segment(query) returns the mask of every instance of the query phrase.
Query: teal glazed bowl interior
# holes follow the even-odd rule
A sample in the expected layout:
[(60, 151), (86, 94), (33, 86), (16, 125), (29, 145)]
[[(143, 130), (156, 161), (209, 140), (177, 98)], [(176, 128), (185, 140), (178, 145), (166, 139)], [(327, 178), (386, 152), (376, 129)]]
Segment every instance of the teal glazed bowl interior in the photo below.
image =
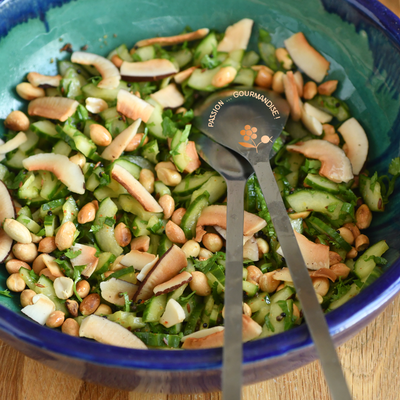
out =
[[(385, 173), (392, 158), (399, 156), (400, 142), (400, 20), (383, 6), (374, 0), (234, 0), (217, 2), (209, 0), (167, 2), (160, 0), (147, 1), (131, 0), (81, 0), (73, 1), (51, 0), (0, 0), (0, 120), (4, 120), (11, 110), (26, 107), (16, 94), (15, 87), (31, 70), (47, 74), (56, 74), (56, 59), (65, 58), (67, 53), (60, 53), (60, 47), (69, 42), (75, 51), (88, 44), (88, 51), (105, 55), (121, 43), (131, 46), (138, 40), (159, 35), (172, 35), (181, 32), (187, 24), (193, 29), (205, 27), (222, 31), (229, 25), (245, 17), (255, 19), (255, 25), (252, 46), (255, 46), (256, 31), (261, 26), (270, 30), (275, 46), (283, 46), (283, 40), (295, 32), (303, 31), (308, 39), (331, 63), (330, 78), (340, 80), (338, 96), (349, 104), (352, 115), (360, 121), (369, 136), (370, 146), (368, 167)], [(14, 294), (12, 300), (0, 295), (0, 338), (29, 356), (49, 366), (85, 380), (122, 389), (149, 392), (206, 392), (220, 389), (221, 349), (190, 351), (135, 350), (113, 347), (69, 336), (34, 323), (19, 312), (19, 296)], [(388, 260), (385, 273), (373, 284), (342, 307), (326, 315), (336, 346), (348, 340), (377, 316), (400, 289), (400, 186), (399, 181), (384, 214), (375, 214), (373, 222), (367, 233), (372, 243), (385, 238), (391, 248), (385, 256)], [(272, 378), (300, 367), (314, 360), (316, 356), (307, 327), (303, 325), (282, 334), (244, 345), (244, 382), (249, 384)], [(3, 268), (0, 273), (0, 290), (5, 288), (6, 272)], [(0, 124), (0, 134), (4, 134), (3, 124)]]

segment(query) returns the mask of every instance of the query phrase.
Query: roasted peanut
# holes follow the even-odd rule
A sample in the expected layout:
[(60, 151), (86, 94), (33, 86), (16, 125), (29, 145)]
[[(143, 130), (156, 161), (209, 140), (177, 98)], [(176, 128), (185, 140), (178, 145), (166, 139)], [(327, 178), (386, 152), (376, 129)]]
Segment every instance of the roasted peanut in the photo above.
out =
[(329, 280), (326, 278), (322, 278), (318, 277), (320, 278), (314, 278), (312, 279), (313, 283), (314, 291), (315, 289), (316, 293), (323, 297), (324, 296), (328, 293), (329, 287)]
[(34, 261), (38, 255), (38, 251), (36, 245), (33, 243), (21, 244), (23, 243), (16, 243), (13, 247), (13, 252), (16, 258), (20, 260), (25, 262), (30, 263)]
[(288, 52), (285, 48), (277, 48), (275, 51), (275, 55), (278, 61), (282, 65), (284, 69), (289, 70), (292, 68), (293, 64), (293, 62)]
[(272, 82), (272, 90), (278, 93), (284, 93), (284, 89), (283, 80), (284, 74), (282, 71), (278, 71), (273, 75)]
[(365, 235), (361, 234), (356, 238), (355, 243), (355, 248), (357, 251), (358, 252), (363, 251), (367, 249), (369, 245), (369, 238)]
[(6, 285), (9, 290), (15, 292), (21, 292), (25, 289), (26, 285), (25, 282), (19, 273), (14, 273), (10, 275), (6, 281)]
[(352, 233), (348, 228), (342, 227), (337, 230), (337, 231), (340, 235), (347, 243), (352, 244), (354, 243), (354, 237)]
[(349, 149), (349, 148), (347, 143), (344, 143), (342, 147), (342, 149), (346, 155), (347, 157)]
[(249, 316), (247, 317), (251, 317), (252, 313), (252, 311), (250, 307), (247, 303), (243, 303), (242, 310), (243, 310), (243, 314)]
[(116, 271), (111, 271), (113, 270), (109, 271), (106, 271), (104, 274), (105, 278), (106, 278), (115, 272)]
[(122, 255), (120, 256), (118, 256), (113, 263), (109, 266), (109, 270), (113, 272), (117, 271), (118, 270), (126, 268), (126, 266), (120, 263), (120, 262), (124, 256)]
[(57, 278), (57, 277), (53, 275), (49, 269), (50, 268), (45, 268), (43, 269), (39, 272), (39, 276), (44, 275), (54, 282)]
[(70, 157), (69, 160), (80, 167), (82, 169), (86, 162), (86, 158), (82, 153), (78, 153), (73, 156)]
[(213, 256), (213, 253), (207, 249), (203, 248), (201, 248), (199, 254), (198, 259), (201, 261), (207, 260)]
[(358, 254), (357, 250), (353, 247), (352, 248), (347, 254), (346, 257), (348, 259), (352, 259), (356, 258)]
[(36, 292), (30, 289), (26, 289), (22, 291), (20, 297), (20, 302), (22, 307), (25, 307), (29, 305), (33, 305), (33, 301), (32, 300), (33, 298), (36, 294)]
[(261, 238), (257, 238), (256, 241), (258, 249), (259, 255), (259, 257), (262, 257), (263, 254), (267, 254), (269, 251), (269, 245), (267, 241)]
[(372, 214), (367, 205), (366, 204), (362, 204), (357, 210), (355, 215), (356, 219), (356, 224), (359, 229), (365, 229), (369, 227), (371, 223), (372, 219)]
[(330, 124), (323, 124), (322, 127), (323, 127), (323, 131), (325, 135), (331, 135), (335, 134), (335, 130), (334, 126), (333, 126)]
[(223, 87), (227, 85), (232, 82), (235, 78), (237, 73), (237, 71), (234, 67), (230, 66), (226, 66), (228, 67), (222, 67), (214, 76), (211, 83), (214, 87), (219, 88)]
[(44, 254), (40, 254), (34, 261), (32, 265), (32, 268), (35, 273), (39, 275), (40, 271), (47, 267), (43, 259)]
[(161, 196), (159, 200), (158, 201), (159, 205), (162, 207), (164, 215), (164, 219), (170, 219), (174, 211), (175, 207), (175, 202), (172, 196), (166, 194), (162, 196)]
[(16, 90), (19, 96), (26, 100), (33, 100), (40, 97), (45, 97), (45, 93), (44, 89), (38, 87), (34, 87), (31, 83), (26, 82), (22, 82), (24, 83), (21, 83), (16, 86)]
[(170, 161), (163, 161), (158, 163), (157, 163), (155, 167), (155, 171), (157, 171), (162, 168), (170, 169), (174, 171), (177, 171), (176, 166)]
[(350, 269), (346, 264), (342, 263), (338, 263), (329, 268), (331, 269), (330, 270), (334, 272), (337, 276), (338, 277), (340, 277), (344, 279), (349, 275), (350, 271)]
[(207, 233), (203, 236), (202, 241), (203, 245), (210, 251), (214, 253), (220, 251), (222, 248), (224, 244), (222, 239), (218, 234), (212, 233)]
[(60, 251), (65, 250), (71, 247), (73, 243), (75, 231), (76, 231), (76, 228), (73, 222), (69, 221), (68, 221), (63, 224), (62, 224), (57, 233), (55, 239), (55, 243), (57, 247)]
[(183, 231), (179, 226), (172, 221), (170, 219), (166, 225), (165, 229), (165, 233), (168, 238), (172, 243), (176, 243), (181, 244), (185, 243), (187, 240)]
[(124, 247), (129, 245), (132, 239), (132, 235), (130, 230), (129, 229), (124, 223), (120, 222), (115, 228), (114, 233), (115, 238), (119, 246)]
[(194, 240), (189, 240), (182, 246), (181, 250), (185, 253), (186, 257), (186, 258), (193, 257), (198, 257), (200, 252), (200, 247), (199, 243)]
[(195, 271), (191, 273), (193, 278), (192, 281), (190, 281), (189, 285), (192, 291), (196, 291), (196, 294), (203, 297), (208, 295), (211, 294), (211, 289), (208, 283), (208, 280), (206, 276), (203, 272), (197, 271)]
[(259, 284), (260, 279), (263, 275), (262, 271), (257, 267), (255, 265), (251, 265), (247, 267), (248, 276), (247, 274), (247, 281), (253, 281), (258, 284)]
[(130, 244), (131, 248), (131, 250), (138, 250), (140, 251), (147, 252), (149, 248), (150, 242), (150, 237), (146, 235), (145, 236), (141, 236), (133, 239), (132, 240)]
[(185, 107), (178, 107), (180, 108), (176, 109), (175, 114), (182, 114), (180, 113), (184, 114), (188, 111), (187, 110)]
[(317, 93), (317, 86), (315, 82), (311, 81), (310, 81), (306, 83), (303, 88), (303, 98), (307, 100), (312, 100), (310, 99), (314, 98)]
[(100, 304), (99, 306), (94, 313), (96, 315), (108, 315), (112, 314), (112, 310), (111, 307), (105, 304)]
[(6, 118), (4, 122), (5, 127), (14, 131), (27, 131), (30, 125), (30, 122), (28, 118), (23, 112), (19, 111), (12, 111)]
[(6, 269), (9, 274), (18, 273), (21, 267), (31, 270), (31, 268), (26, 262), (16, 259), (12, 259), (8, 261), (7, 261), (5, 265)]
[(123, 60), (116, 54), (114, 54), (111, 59), (111, 62), (118, 68), (120, 68), (123, 62)]
[(342, 226), (348, 229), (352, 232), (354, 239), (358, 239), (356, 238), (360, 235), (360, 231), (358, 227), (353, 223), (347, 223)]
[(293, 315), (296, 319), (295, 323), (298, 324), (300, 323), (300, 320), (301, 316), (300, 311), (296, 304), (294, 302), (293, 305)]
[(151, 170), (143, 168), (140, 172), (139, 181), (144, 188), (150, 193), (154, 193), (154, 183), (155, 181), (154, 174)]
[(318, 86), (318, 93), (321, 95), (331, 96), (335, 91), (337, 89), (338, 81), (339, 80), (331, 80), (323, 83)]
[(272, 272), (268, 272), (264, 274), (259, 279), (259, 287), (263, 292), (272, 293), (277, 289), (280, 284), (280, 281), (273, 278), (274, 272), (273, 270)]
[(329, 251), (329, 265), (331, 266), (336, 264), (342, 262), (342, 258), (338, 253), (331, 251)]
[(93, 293), (84, 298), (81, 304), (80, 305), (79, 309), (83, 316), (84, 315), (89, 315), (94, 313), (100, 304), (101, 298), (100, 300), (100, 295), (96, 293)]
[(89, 295), (90, 290), (90, 286), (89, 282), (85, 280), (80, 280), (82, 281), (77, 282), (76, 287), (77, 294), (83, 299), (84, 298)]
[(338, 134), (334, 133), (336, 134), (328, 135), (324, 134), (323, 140), (325, 140), (337, 146), (340, 144), (340, 139), (338, 135)]
[(6, 232), (8, 236), (14, 240), (19, 243), (27, 244), (32, 242), (32, 238), (29, 230), (22, 224), (18, 221), (11, 219), (6, 218), (4, 221), (3, 226), (4, 231)]
[(38, 251), (44, 253), (50, 253), (56, 250), (57, 247), (55, 243), (55, 237), (53, 236), (51, 237), (46, 237), (42, 239), (39, 243), (38, 247)]
[(182, 207), (174, 211), (174, 212), (172, 215), (171, 219), (175, 224), (179, 226), (181, 223), (182, 219), (186, 212), (186, 209)]
[(176, 186), (181, 182), (182, 178), (178, 171), (175, 171), (171, 169), (163, 168), (159, 168), (157, 171), (157, 175), (158, 179), (166, 185), (169, 186)]
[(106, 128), (99, 124), (94, 124), (90, 125), (90, 137), (91, 139), (96, 145), (101, 146), (108, 146), (112, 141), (112, 137), (110, 133)]
[(85, 101), (86, 109), (90, 112), (94, 114), (97, 114), (107, 109), (108, 109), (108, 105), (105, 101), (105, 100), (99, 98), (87, 97)]
[(65, 318), (65, 314), (61, 311), (57, 311), (59, 310), (52, 312), (49, 316), (46, 321), (46, 325), (51, 328), (57, 328), (63, 325)]
[(285, 287), (285, 282), (283, 282), (276, 288), (276, 292), (280, 291), (281, 290)]
[(77, 302), (74, 300), (67, 299), (65, 303), (67, 308), (69, 312), (73, 318), (76, 318), (78, 315), (79, 306)]
[(85, 204), (79, 212), (78, 215), (78, 223), (83, 224), (93, 221), (95, 218), (96, 212), (96, 208), (93, 202), (92, 202)]
[(32, 243), (38, 244), (42, 239), (42, 236), (38, 236), (34, 234), (31, 232)]
[[(137, 133), (132, 139), (129, 143), (125, 149), (125, 151), (130, 152), (136, 150), (139, 146), (143, 138), (144, 134), (145, 133)], [(149, 140), (147, 135), (144, 140), (142, 145), (143, 145), (147, 144)]]
[[(57, 297), (60, 299), (66, 300), (71, 297), (74, 293), (74, 282), (71, 278), (63, 276), (64, 277), (57, 277), (54, 281), (54, 282), (53, 286)], [(76, 285), (76, 288), (78, 288), (78, 285)]]
[(79, 323), (72, 318), (67, 318), (64, 322), (61, 327), (62, 332), (71, 336), (79, 337)]
[(257, 75), (254, 82), (255, 86), (257, 86), (268, 89), (271, 88), (273, 77), (273, 75), (269, 72), (267, 68), (261, 68), (257, 73)]

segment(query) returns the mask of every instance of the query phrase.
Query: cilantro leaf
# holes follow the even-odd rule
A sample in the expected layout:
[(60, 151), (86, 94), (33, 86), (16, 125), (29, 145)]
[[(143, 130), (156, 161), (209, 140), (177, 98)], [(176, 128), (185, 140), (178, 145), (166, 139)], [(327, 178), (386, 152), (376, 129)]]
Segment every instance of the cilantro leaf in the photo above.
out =
[(370, 190), (373, 191), (374, 191), (376, 183), (378, 182), (378, 174), (376, 170), (374, 174), (371, 178), (370, 183)]
[(7, 297), (12, 298), (12, 295), (11, 295), (9, 290), (5, 289), (7, 290), (0, 290), (0, 295)]
[(260, 28), (259, 31), (259, 42), (270, 43), (271, 41), (271, 37), (270, 33), (266, 30), (262, 28)]
[(388, 262), (387, 261), (385, 258), (372, 255), (366, 259), (364, 260), (367, 261), (372, 260), (378, 265), (384, 265)]
[(286, 300), (281, 300), (276, 303), (280, 306), (280, 307), (285, 315), (284, 330), (286, 331), (292, 328), (297, 318), (294, 316), (292, 310), (289, 309), (288, 305)]
[(82, 298), (78, 295), (76, 288), (76, 284), (82, 279), (81, 274), (86, 267), (86, 265), (81, 265), (83, 266), (75, 266), (73, 269), (73, 277), (74, 283), (73, 290), (75, 295), (79, 301), (80, 302), (82, 302)]
[(166, 116), (166, 117), (163, 118), (162, 124), (163, 132), (163, 136), (168, 137), (173, 137), (177, 131), (178, 129), (177, 124), (170, 118)]
[(65, 256), (71, 259), (78, 257), (82, 252), (81, 250), (75, 251), (69, 250), (63, 254), (65, 255)]
[(39, 277), (40, 276), (36, 274), (34, 270), (30, 270), (29, 273), (29, 274), (31, 278), (34, 282), (35, 284), (38, 281)]
[(129, 300), (129, 296), (127, 292), (122, 292), (124, 293), (120, 293), (121, 298), (123, 295), (125, 302), (124, 311), (127, 312), (131, 311), (130, 310), (130, 306), (132, 302), (132, 300)]
[(202, 261), (196, 260), (197, 259), (192, 259), (194, 263), (194, 267), (204, 273), (205, 273), (209, 272), (216, 263), (220, 260), (225, 260), (225, 253), (221, 252), (216, 252), (213, 256), (206, 260)]
[(392, 159), (392, 160), (390, 164), (388, 172), (392, 175), (395, 176), (400, 175), (400, 157), (399, 157)]
[(129, 267), (120, 269), (113, 273), (108, 276), (105, 280), (108, 280), (112, 278), (119, 278), (122, 276), (133, 273), (135, 272), (133, 266), (131, 266)]
[(265, 316), (264, 321), (265, 319), (265, 323), (267, 327), (271, 332), (275, 332), (275, 329), (271, 322), (269, 317), (270, 315), (270, 313), (269, 313)]

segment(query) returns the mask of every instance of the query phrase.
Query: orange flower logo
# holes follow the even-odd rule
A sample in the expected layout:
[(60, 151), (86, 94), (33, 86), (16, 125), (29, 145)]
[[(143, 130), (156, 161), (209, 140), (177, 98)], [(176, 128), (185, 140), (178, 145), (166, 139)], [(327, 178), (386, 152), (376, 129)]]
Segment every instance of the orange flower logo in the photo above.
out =
[[(270, 137), (266, 135), (265, 135), (261, 137), (261, 140), (257, 145), (254, 140), (257, 139), (257, 128), (255, 127), (251, 127), (250, 125), (246, 125), (243, 130), (240, 131), (240, 133), (245, 141), (246, 142), (239, 142), (240, 145), (247, 148), (255, 148), (258, 153), (258, 146), (262, 143), (267, 143), (273, 140), (272, 136)], [(250, 140), (253, 143), (249, 143)]]

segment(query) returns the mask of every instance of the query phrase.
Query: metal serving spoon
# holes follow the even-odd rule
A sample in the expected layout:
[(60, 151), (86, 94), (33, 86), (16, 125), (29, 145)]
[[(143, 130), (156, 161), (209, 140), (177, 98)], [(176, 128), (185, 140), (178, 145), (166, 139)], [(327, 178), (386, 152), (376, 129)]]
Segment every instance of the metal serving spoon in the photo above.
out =
[(252, 168), (246, 160), (203, 135), (196, 133), (192, 133), (191, 138), (195, 143), (200, 156), (212, 167), (223, 176), (227, 184), (227, 226), (226, 259), (225, 294), (224, 298), (225, 308), (224, 326), (225, 324), (224, 336), (222, 382), (223, 400), (240, 400), (242, 388), (242, 339), (243, 263), (243, 235), (244, 213), (244, 191), (247, 179), (253, 172)]
[[(289, 219), (269, 162), (269, 156), (275, 141), (282, 132), (289, 114), (289, 106), (285, 100), (272, 92), (264, 90), (251, 88), (239, 88), (223, 90), (208, 97), (202, 105), (196, 108), (194, 122), (198, 129), (214, 140), (243, 156), (253, 167), (259, 181), (274, 226), (295, 286), (310, 333), (315, 344), (333, 400), (351, 400), (351, 398), (325, 318), (317, 298)], [(232, 375), (223, 380), (223, 388), (233, 385), (238, 377)], [(227, 241), (230, 235), (236, 231), (227, 229)]]

